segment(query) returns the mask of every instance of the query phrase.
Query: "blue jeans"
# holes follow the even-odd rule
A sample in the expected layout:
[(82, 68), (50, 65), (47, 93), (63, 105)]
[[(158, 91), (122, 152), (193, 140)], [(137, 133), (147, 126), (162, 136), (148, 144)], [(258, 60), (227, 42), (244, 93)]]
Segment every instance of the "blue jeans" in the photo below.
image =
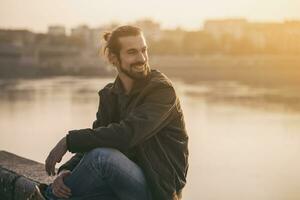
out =
[[(71, 174), (64, 179), (64, 183), (71, 189), (72, 195), (69, 199), (74, 200), (147, 200), (151, 200), (151, 194), (143, 173), (139, 166), (129, 159), (118, 150), (109, 148), (96, 148), (85, 154), (81, 161), (74, 169)], [(46, 190), (45, 195), (48, 200), (56, 200), (61, 199), (53, 195), (51, 185)]]

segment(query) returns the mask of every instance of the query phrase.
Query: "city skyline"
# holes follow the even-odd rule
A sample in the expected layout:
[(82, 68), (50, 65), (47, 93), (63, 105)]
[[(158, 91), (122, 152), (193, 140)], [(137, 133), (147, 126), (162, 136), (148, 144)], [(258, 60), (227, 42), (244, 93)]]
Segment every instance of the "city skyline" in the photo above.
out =
[(213, 0), (207, 2), (203, 0), (195, 1), (191, 0), (187, 0), (183, 2), (160, 1), (156, 0), (148, 1), (139, 1), (135, 0), (121, 1), (110, 1), (100, 2), (96, 0), (90, 0), (87, 4), (79, 0), (70, 0), (60, 1), (56, 0), (48, 1), (29, 0), (25, 2), (21, 2), (16, 0), (1, 0), (0, 5), (0, 28), (9, 29), (27, 29), (37, 32), (47, 32), (48, 25), (61, 25), (66, 27), (66, 29), (70, 29), (81, 24), (85, 24), (91, 27), (97, 27), (114, 22), (123, 23), (129, 23), (141, 19), (150, 19), (161, 24), (162, 28), (173, 28), (180, 27), (189, 30), (196, 30), (201, 29), (205, 20), (214, 19), (239, 18), (244, 18), (249, 21), (266, 22), (282, 22), (286, 20), (300, 20), (300, 1), (294, 0), (282, 1), (284, 0), (272, 0), (274, 1), (264, 0), (259, 3), (248, 0), (237, 1), (235, 0), (229, 0), (220, 2)]

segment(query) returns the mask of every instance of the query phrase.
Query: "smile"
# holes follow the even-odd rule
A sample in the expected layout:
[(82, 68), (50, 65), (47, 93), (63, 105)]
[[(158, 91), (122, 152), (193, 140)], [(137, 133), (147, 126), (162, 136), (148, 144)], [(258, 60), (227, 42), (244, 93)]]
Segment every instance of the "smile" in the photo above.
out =
[(145, 69), (145, 65), (141, 65), (139, 66), (135, 66), (132, 68), (136, 71), (143, 71)]

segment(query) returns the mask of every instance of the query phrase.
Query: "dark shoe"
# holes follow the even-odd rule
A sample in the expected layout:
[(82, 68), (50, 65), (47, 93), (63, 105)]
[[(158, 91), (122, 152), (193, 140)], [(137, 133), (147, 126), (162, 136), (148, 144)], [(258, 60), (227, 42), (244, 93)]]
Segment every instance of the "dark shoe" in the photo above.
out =
[(40, 185), (35, 185), (34, 191), (31, 194), (28, 199), (29, 200), (46, 200), (46, 199), (43, 195), (44, 192), (47, 187), (47, 185), (45, 184), (38, 184)]

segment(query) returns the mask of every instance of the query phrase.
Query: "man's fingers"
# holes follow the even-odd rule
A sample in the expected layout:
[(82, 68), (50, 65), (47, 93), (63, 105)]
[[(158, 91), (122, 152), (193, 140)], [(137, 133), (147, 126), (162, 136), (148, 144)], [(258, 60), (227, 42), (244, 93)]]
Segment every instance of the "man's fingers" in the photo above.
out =
[(63, 182), (60, 186), (60, 188), (66, 192), (67, 193), (71, 195), (71, 189), (67, 187)]
[(65, 146), (65, 138), (63, 138), (51, 151), (48, 156), (46, 160), (46, 163), (45, 168), (49, 176), (50, 175), (55, 175), (55, 167), (56, 163), (57, 163), (61, 162), (62, 158), (66, 152), (67, 150)]
[(57, 187), (62, 189), (63, 190), (68, 193), (72, 193), (71, 192), (70, 188), (65, 185), (63, 181), (63, 177), (60, 177), (57, 181)]
[(60, 189), (58, 188), (53, 188), (53, 193), (56, 197), (63, 198), (68, 198), (69, 196), (69, 195)]
[(46, 165), (46, 170), (49, 176), (51, 175), (55, 175), (55, 162), (51, 160), (47, 162)]
[(69, 193), (65, 191), (61, 188), (59, 188), (58, 191), (58, 193), (63, 197), (67, 198), (71, 195)]
[(67, 195), (71, 195), (71, 190), (69, 188), (65, 187), (60, 187), (59, 190), (63, 192), (63, 193)]
[(48, 173), (50, 173), (50, 175), (55, 175), (55, 169), (56, 161), (56, 157), (52, 154), (54, 153), (50, 153), (49, 158)]
[(45, 170), (49, 176), (48, 168), (48, 164), (46, 160), (45, 165)]
[(45, 163), (46, 173), (47, 171), (48, 175), (53, 175), (51, 174), (56, 175), (54, 174), (53, 173), (53, 169), (55, 166), (55, 158), (52, 152), (53, 151), (51, 151), (48, 156), (46, 160), (46, 165)]
[(55, 173), (55, 163), (56, 165), (55, 161), (51, 163), (51, 167), (50, 171), (51, 169), (51, 173), (54, 177)]
[(45, 167), (47, 174), (50, 175), (51, 169), (50, 171), (51, 160), (49, 156), (51, 155), (49, 155), (46, 160)]
[(71, 191), (63, 182), (62, 178), (58, 178), (53, 184), (53, 193), (54, 191), (57, 195), (55, 196), (60, 195), (57, 197), (67, 197), (71, 195)]
[(52, 171), (53, 165), (53, 160), (51, 159), (50, 158), (47, 164), (47, 169), (48, 175), (52, 175), (52, 173), (53, 169)]

